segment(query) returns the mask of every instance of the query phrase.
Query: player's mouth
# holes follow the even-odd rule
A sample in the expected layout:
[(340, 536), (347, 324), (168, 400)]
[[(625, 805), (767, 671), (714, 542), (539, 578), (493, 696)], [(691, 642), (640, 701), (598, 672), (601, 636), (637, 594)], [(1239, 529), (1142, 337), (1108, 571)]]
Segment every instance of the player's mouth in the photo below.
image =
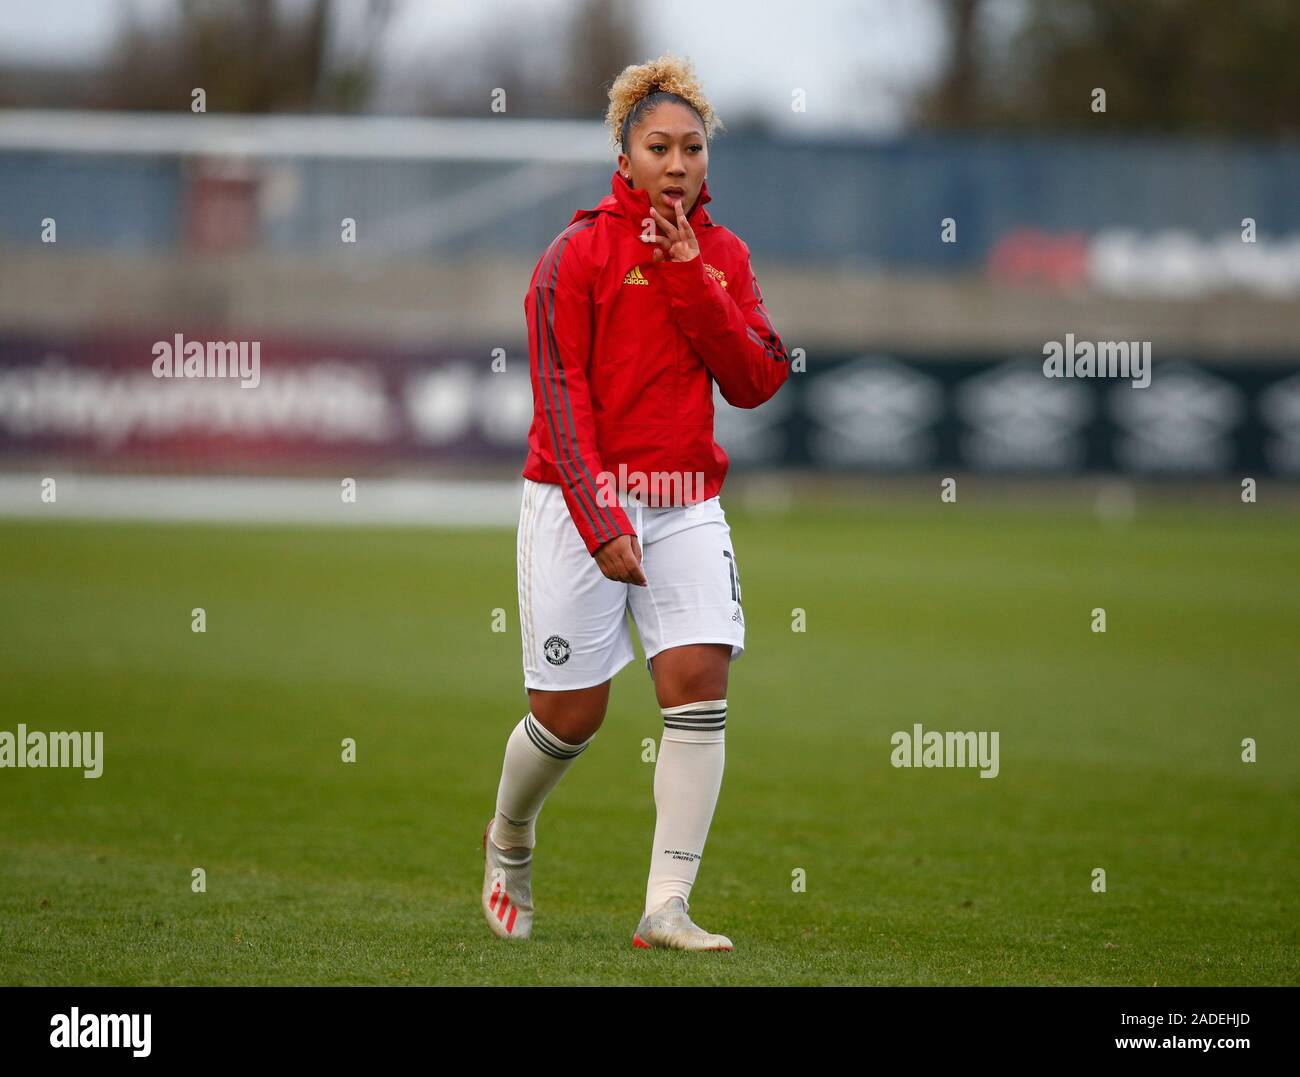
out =
[(676, 186), (671, 186), (663, 189), (662, 194), (666, 201), (673, 202), (684, 199), (685, 193), (684, 187)]

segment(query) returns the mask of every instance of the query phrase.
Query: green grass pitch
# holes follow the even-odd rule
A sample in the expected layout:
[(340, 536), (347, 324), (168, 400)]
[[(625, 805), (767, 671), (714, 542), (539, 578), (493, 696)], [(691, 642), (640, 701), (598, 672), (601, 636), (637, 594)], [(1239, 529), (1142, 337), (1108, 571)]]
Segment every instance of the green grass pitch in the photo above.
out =
[[(57, 769), (0, 769), (0, 981), (9, 984), (1296, 984), (1300, 861), (1300, 583), (1297, 517), (1255, 506), (1149, 511), (1127, 526), (1105, 526), (1085, 512), (938, 505), (806, 506), (790, 517), (729, 511), (744, 589), (749, 651), (731, 667), (726, 778), (690, 909), (694, 919), (736, 942), (729, 955), (634, 951), (653, 827), (652, 764), (642, 761), (643, 738), (658, 738), (662, 721), (641, 659), (617, 676), (606, 724), (540, 815), (534, 881), (538, 923), (528, 943), (495, 940), (480, 918), (481, 832), (492, 811), (505, 737), (524, 713), (512, 531), (340, 530), (6, 522), (0, 528), (0, 730), (104, 730), (104, 776)], [(890, 766), (890, 734), (919, 722), (927, 729), (999, 731), (1000, 774)], [(357, 763), (340, 761), (344, 737), (357, 739)], [(206, 609), (207, 632), (191, 632), (192, 608)], [(1090, 631), (1093, 608), (1106, 609), (1107, 632)], [(205, 869), (207, 893), (191, 892), (193, 868)], [(1258, 761), (1241, 761), (1245, 737), (1257, 741)], [(1107, 892), (1092, 892), (1093, 869), (1106, 870)], [(806, 632), (791, 631), (793, 609), (806, 610)], [(507, 632), (492, 631), (494, 608), (506, 611)]]

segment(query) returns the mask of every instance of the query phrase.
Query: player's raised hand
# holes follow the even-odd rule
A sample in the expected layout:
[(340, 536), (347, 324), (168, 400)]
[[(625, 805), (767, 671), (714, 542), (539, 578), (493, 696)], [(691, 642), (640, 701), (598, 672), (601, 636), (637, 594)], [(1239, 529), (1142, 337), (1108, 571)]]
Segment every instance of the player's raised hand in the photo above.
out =
[(649, 586), (640, 565), (642, 556), (637, 536), (620, 535), (597, 548), (594, 557), (603, 574), (611, 580), (645, 586)]
[(655, 243), (654, 261), (659, 262), (666, 259), (674, 261), (689, 261), (698, 256), (700, 252), (695, 234), (685, 214), (682, 202), (679, 198), (674, 204), (676, 212), (676, 223), (671, 223), (651, 205), (651, 211), (657, 227), (662, 233), (657, 232), (653, 238), (646, 241)]

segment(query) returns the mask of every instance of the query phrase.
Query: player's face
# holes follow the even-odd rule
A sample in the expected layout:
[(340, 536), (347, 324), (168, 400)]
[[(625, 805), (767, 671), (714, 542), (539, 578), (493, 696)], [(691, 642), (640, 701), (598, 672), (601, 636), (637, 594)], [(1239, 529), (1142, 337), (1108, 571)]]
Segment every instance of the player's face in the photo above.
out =
[(707, 143), (699, 122), (691, 110), (675, 102), (666, 102), (647, 114), (630, 135), (629, 154), (619, 154), (620, 171), (629, 174), (634, 188), (647, 190), (652, 206), (670, 222), (676, 221), (678, 200), (684, 213), (689, 213), (697, 198), (707, 173), (708, 159)]

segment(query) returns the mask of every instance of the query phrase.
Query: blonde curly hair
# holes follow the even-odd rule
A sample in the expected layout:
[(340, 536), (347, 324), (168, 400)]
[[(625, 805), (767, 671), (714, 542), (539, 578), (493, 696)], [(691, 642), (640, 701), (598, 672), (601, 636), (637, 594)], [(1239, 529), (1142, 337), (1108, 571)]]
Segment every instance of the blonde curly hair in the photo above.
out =
[(689, 60), (665, 52), (658, 58), (639, 65), (628, 65), (615, 79), (609, 91), (609, 105), (605, 121), (610, 130), (610, 145), (627, 153), (626, 143), (632, 129), (644, 114), (665, 101), (676, 98), (690, 106), (698, 115), (703, 125), (706, 140), (710, 139), (715, 129), (726, 129), (705, 96)]

